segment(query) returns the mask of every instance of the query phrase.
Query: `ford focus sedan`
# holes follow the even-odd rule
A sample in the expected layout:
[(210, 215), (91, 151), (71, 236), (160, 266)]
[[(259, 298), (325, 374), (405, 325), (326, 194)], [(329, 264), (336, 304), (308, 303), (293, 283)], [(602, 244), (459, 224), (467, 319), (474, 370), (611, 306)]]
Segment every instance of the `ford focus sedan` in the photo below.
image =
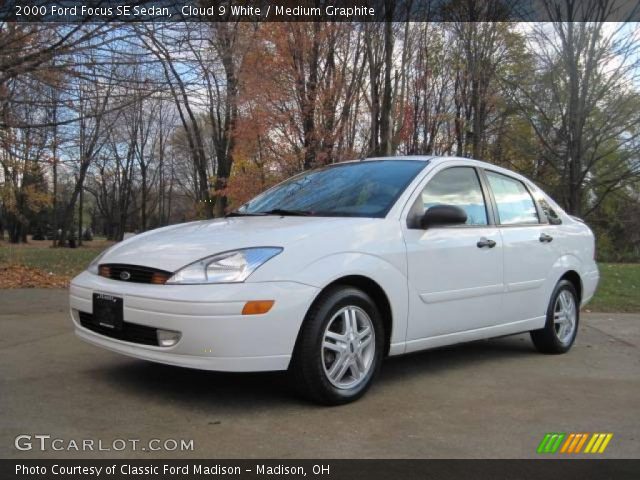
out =
[(582, 221), (566, 214), (556, 203), (530, 181), (510, 171), (479, 161), (459, 158), (397, 157), (339, 163), (304, 173), (275, 186), (223, 218), (175, 225), (143, 233), (117, 244), (101, 254), (70, 285), (71, 316), (78, 336), (89, 343), (129, 356), (177, 366), (220, 371), (290, 370), (297, 387), (310, 399), (326, 404), (346, 403), (362, 396), (374, 380), (384, 357), (497, 336), (529, 332), (537, 350), (555, 355), (569, 351), (578, 332), (580, 307), (590, 300), (599, 281), (593, 233)]

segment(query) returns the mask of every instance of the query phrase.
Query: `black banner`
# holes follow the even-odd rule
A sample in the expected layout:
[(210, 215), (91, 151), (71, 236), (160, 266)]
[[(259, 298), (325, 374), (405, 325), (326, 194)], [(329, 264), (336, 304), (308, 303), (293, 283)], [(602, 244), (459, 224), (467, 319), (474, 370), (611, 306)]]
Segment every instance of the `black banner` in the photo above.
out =
[(575, 479), (586, 480), (594, 479), (637, 480), (640, 476), (640, 460), (424, 460), (150, 460), (6, 460), (0, 460), (0, 477), (4, 480), (22, 479), (26, 480), (99, 479), (107, 480), (139, 478), (165, 480), (210, 478), (214, 476), (239, 479), (275, 478), (345, 480), (365, 479), (370, 480), (384, 479), (401, 480), (423, 479), (438, 480), (550, 480), (554, 479), (569, 480)]
[(585, 0), (569, 2), (565, 0), (345, 0), (54, 0), (4, 0), (0, 6), (0, 21), (21, 22), (60, 22), (64, 23), (170, 21), (247, 22), (317, 21), (350, 22), (413, 21), (422, 22), (461, 21), (465, 22), (502, 21), (570, 21), (574, 22), (597, 21), (640, 21), (640, 6), (637, 0)]

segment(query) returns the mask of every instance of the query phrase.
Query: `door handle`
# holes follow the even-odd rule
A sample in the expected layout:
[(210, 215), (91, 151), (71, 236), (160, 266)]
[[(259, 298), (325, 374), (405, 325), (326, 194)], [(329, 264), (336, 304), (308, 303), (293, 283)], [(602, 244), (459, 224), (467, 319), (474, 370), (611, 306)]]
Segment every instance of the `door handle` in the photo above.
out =
[(489, 247), (487, 248), (492, 248), (496, 246), (496, 242), (493, 240), (482, 237), (477, 243), (477, 247), (480, 248)]
[(539, 238), (539, 241), (543, 243), (548, 243), (552, 241), (553, 239), (553, 237), (545, 233), (542, 233)]

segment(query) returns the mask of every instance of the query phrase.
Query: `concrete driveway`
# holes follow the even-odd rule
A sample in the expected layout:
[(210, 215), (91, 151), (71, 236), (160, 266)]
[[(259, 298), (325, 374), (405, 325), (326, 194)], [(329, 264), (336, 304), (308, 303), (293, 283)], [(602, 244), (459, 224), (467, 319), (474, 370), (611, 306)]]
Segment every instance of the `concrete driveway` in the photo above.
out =
[[(85, 344), (74, 336), (67, 314), (67, 292), (58, 290), (0, 290), (0, 458), (68, 457), (73, 458), (135, 457), (222, 458), (255, 457), (320, 458), (509, 458), (536, 457), (535, 449), (546, 432), (611, 432), (615, 435), (602, 457), (640, 458), (640, 315), (584, 314), (576, 346), (568, 355), (547, 356), (536, 353), (526, 335), (479, 342), (387, 360), (375, 386), (361, 401), (343, 407), (325, 408), (305, 403), (291, 394), (286, 374), (226, 374), (182, 369), (130, 359)], [(98, 439), (111, 446), (114, 439), (140, 439), (143, 444), (150, 439), (194, 439), (194, 451), (184, 452), (115, 451), (82, 453), (71, 451), (17, 451), (13, 439), (20, 434), (46, 434), (66, 440)]]

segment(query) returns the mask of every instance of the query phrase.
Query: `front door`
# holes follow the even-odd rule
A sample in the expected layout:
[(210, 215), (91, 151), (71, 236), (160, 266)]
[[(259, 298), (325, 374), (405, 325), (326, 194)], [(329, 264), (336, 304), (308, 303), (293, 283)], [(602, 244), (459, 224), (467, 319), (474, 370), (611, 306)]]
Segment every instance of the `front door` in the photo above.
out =
[[(416, 225), (407, 224), (404, 233), (408, 256), (409, 320), (407, 335), (408, 351), (412, 350), (412, 341), (496, 325), (502, 322), (501, 309), (503, 286), (503, 245), (499, 230), (492, 221), (477, 170), (469, 166), (453, 166), (436, 171), (428, 180), (412, 207), (412, 211), (418, 210), (420, 214), (433, 205), (442, 204), (460, 206), (467, 214), (466, 225), (434, 227), (422, 229)], [(419, 349), (419, 341), (413, 344)]]

